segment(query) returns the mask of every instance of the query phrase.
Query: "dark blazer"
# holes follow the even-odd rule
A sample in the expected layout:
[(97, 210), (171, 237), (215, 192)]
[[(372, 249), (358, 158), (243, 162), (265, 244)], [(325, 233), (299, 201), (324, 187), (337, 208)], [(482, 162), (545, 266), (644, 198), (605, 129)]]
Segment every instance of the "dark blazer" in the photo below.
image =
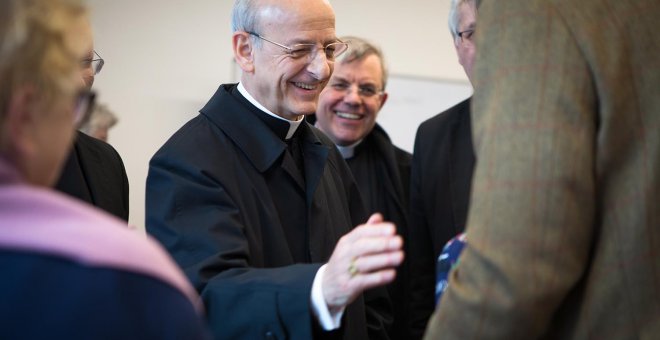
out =
[(91, 204), (128, 222), (129, 210), (129, 186), (126, 171), (121, 157), (111, 145), (78, 131), (76, 135), (73, 147), (65, 164), (55, 188), (59, 191)]
[[(387, 133), (377, 123), (374, 128), (356, 148), (354, 156), (346, 160), (356, 180), (369, 215), (376, 212), (382, 213), (385, 219), (396, 224), (398, 233), (404, 237), (407, 233), (410, 178), (412, 154), (393, 145)], [(404, 264), (398, 268), (396, 280), (388, 286), (388, 292), (393, 305), (394, 319), (390, 334), (392, 339), (406, 339), (405, 331), (407, 315), (404, 309), (406, 298), (407, 273)]]
[(414, 150), (411, 180), (411, 191), (410, 222), (408, 242), (411, 283), (410, 294), (410, 320), (411, 338), (417, 339), (422, 336), (428, 320), (435, 307), (434, 291), (435, 283), (435, 263), (446, 242), (458, 234), (464, 231), (469, 202), (471, 182), (475, 160), (472, 142), (470, 118), (470, 98), (422, 123), (417, 131)]
[[(204, 300), (211, 328), (218, 339), (253, 339), (267, 337), (295, 339), (311, 339), (316, 321), (312, 318), (310, 298), (312, 282), (320, 266), (328, 260), (339, 238), (366, 218), (358, 190), (348, 167), (330, 140), (312, 126), (304, 123), (299, 127), (304, 163), (305, 180), (301, 183), (292, 173), (291, 166), (296, 167), (285, 142), (257, 116), (263, 113), (243, 98), (233, 85), (222, 85), (197, 117), (191, 120), (172, 136), (151, 160), (147, 183), (146, 201), (147, 231), (161, 241), (185, 272)], [(367, 339), (367, 326), (364, 303), (361, 296), (346, 309), (339, 334), (345, 339)], [(301, 197), (306, 208), (307, 223), (300, 225), (284, 225), (278, 207), (300, 201)], [(289, 246), (289, 232), (303, 239), (303, 245)], [(306, 261), (294, 261), (294, 249), (302, 248), (305, 252)], [(279, 184), (280, 191), (270, 191)]]

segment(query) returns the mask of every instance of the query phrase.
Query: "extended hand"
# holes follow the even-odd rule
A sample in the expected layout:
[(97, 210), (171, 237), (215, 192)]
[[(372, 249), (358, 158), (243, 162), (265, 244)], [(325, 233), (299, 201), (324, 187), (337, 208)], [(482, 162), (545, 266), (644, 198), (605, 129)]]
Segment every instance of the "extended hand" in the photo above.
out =
[(337, 310), (346, 306), (365, 290), (390, 283), (394, 280), (396, 274), (395, 267), (402, 262), (404, 255), (402, 249), (403, 239), (396, 234), (396, 228), (392, 223), (384, 222), (381, 214), (373, 214), (366, 224), (358, 226), (339, 240), (327, 265), (322, 284), (323, 292), (326, 303), (331, 311)]

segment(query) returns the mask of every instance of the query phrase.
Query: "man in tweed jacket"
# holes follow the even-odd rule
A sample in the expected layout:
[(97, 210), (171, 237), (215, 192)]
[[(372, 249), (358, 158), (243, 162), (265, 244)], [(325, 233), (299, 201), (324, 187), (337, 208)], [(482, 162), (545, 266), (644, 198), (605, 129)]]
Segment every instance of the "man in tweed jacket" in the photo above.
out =
[(657, 339), (660, 334), (660, 56), (660, 36), (655, 33), (660, 16), (659, 0), (509, 0), (505, 1), (484, 1), (480, 9), (473, 115), (473, 128), (477, 158), (467, 230), (468, 242), (457, 269), (452, 272), (449, 287), (427, 330), (426, 339)]

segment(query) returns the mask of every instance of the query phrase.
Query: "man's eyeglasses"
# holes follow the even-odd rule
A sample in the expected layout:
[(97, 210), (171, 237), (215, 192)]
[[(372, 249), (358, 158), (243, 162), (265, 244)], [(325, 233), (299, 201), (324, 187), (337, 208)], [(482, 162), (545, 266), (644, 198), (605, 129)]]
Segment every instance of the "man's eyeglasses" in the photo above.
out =
[(473, 42), (473, 36), (475, 32), (475, 31), (474, 27), (473, 29), (468, 29), (457, 33), (458, 37), (460, 38), (463, 43), (469, 42)]
[[(284, 49), (290, 56), (296, 59), (306, 57), (311, 58), (316, 55), (318, 47), (316, 44), (296, 44), (291, 46), (287, 46), (267, 39), (254, 32), (246, 32), (249, 34), (280, 47)], [(330, 43), (323, 47), (326, 59), (330, 61), (334, 61), (340, 55), (348, 50), (348, 43), (339, 41), (338, 42)]]
[(100, 56), (94, 49), (93, 53), (93, 57), (84, 59), (81, 61), (81, 65), (83, 69), (91, 68), (93, 72), (93, 75), (97, 75), (100, 72), (104, 65), (104, 59), (100, 57)]
[[(381, 95), (383, 92), (375, 86), (368, 84), (363, 85), (357, 85), (357, 92), (360, 97), (365, 98), (371, 98), (377, 95)], [(337, 82), (329, 84), (329, 85), (333, 90), (337, 92), (341, 92), (346, 94), (350, 93), (353, 86), (354, 85), (347, 82)]]
[(88, 120), (90, 115), (94, 108), (95, 104), (95, 99), (96, 95), (93, 91), (84, 89), (80, 91), (76, 99), (76, 103), (74, 109), (74, 126), (77, 128), (84, 124)]

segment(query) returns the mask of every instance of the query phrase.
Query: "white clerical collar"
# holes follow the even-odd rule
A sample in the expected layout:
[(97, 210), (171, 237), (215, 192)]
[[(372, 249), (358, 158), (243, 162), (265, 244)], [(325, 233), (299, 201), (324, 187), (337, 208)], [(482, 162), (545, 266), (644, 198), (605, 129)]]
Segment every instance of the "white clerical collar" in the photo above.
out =
[(304, 120), (304, 117), (297, 121), (292, 121), (279, 116), (273, 113), (262, 105), (255, 99), (250, 95), (243, 85), (239, 81), (237, 88), (240, 93), (251, 103), (259, 109), (264, 112), (271, 116), (281, 120), (289, 123), (289, 129), (286, 136), (286, 140), (290, 139)]
[(337, 148), (340, 153), (344, 159), (348, 159), (353, 157), (354, 156), (356, 147), (363, 141), (361, 140), (360, 140), (355, 143), (351, 145), (347, 146), (341, 146), (337, 145)]

